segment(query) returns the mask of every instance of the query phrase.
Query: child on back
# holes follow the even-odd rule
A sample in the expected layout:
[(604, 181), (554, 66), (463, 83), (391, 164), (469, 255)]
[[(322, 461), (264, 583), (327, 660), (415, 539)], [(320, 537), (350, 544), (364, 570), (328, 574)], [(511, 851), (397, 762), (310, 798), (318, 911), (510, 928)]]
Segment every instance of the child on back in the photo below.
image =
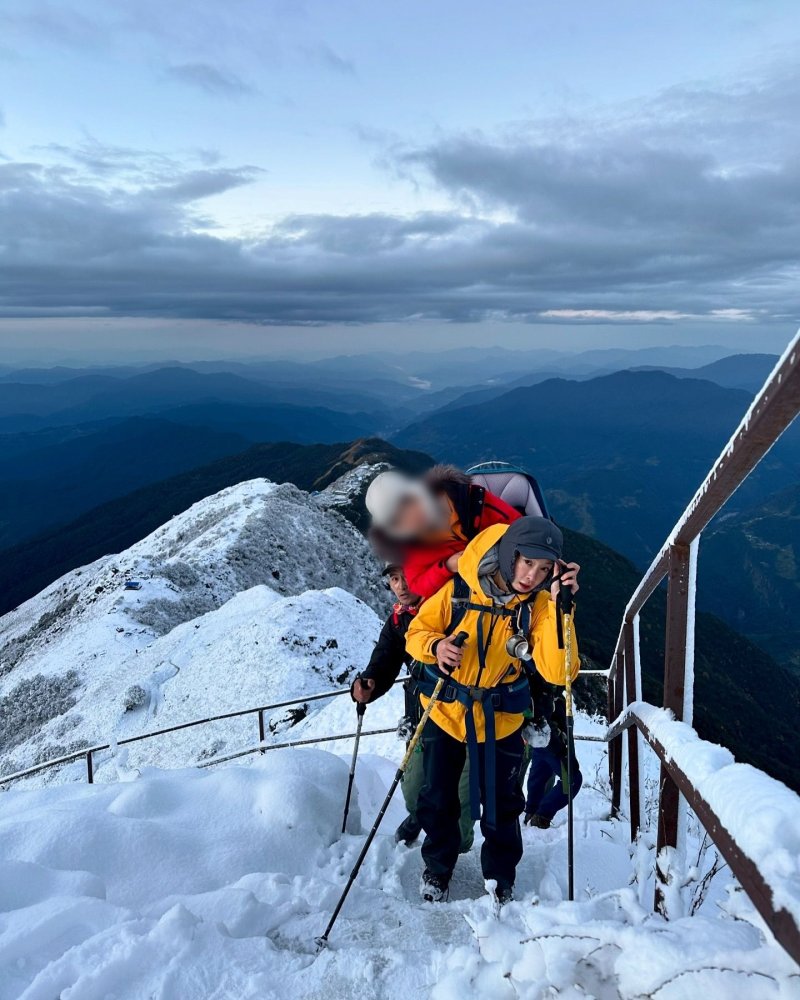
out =
[(467, 475), (452, 466), (434, 466), (422, 479), (414, 479), (394, 469), (381, 473), (369, 485), (365, 501), (372, 519), (371, 540), (380, 557), (401, 562), (410, 590), (427, 599), (448, 582), (457, 571), (460, 557), (469, 542), (482, 530), (496, 524), (510, 524), (521, 516), (519, 512), (483, 487), (473, 483)]

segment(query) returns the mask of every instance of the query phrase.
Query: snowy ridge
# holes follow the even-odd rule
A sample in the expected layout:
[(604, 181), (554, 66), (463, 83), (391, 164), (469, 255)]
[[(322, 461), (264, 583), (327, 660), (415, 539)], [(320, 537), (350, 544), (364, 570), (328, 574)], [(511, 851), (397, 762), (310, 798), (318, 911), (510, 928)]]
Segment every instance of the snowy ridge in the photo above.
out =
[[(226, 489), (198, 503), (126, 551), (65, 575), (36, 597), (0, 619), (0, 708), (5, 720), (0, 740), (0, 767), (5, 774), (84, 746), (180, 721), (285, 698), (341, 683), (368, 656), (380, 624), (372, 608), (383, 611), (387, 597), (366, 542), (351, 524), (336, 513), (321, 510), (296, 487), (255, 480)], [(226, 728), (176, 740), (160, 749), (158, 759), (164, 765), (192, 762), (237, 735), (233, 722)], [(125, 590), (125, 582), (141, 581), (141, 590)]]
[(389, 463), (376, 463), (370, 464), (364, 463), (349, 471), (337, 479), (314, 497), (314, 501), (321, 509), (328, 509), (347, 508), (363, 496), (369, 483), (377, 474), (390, 468)]

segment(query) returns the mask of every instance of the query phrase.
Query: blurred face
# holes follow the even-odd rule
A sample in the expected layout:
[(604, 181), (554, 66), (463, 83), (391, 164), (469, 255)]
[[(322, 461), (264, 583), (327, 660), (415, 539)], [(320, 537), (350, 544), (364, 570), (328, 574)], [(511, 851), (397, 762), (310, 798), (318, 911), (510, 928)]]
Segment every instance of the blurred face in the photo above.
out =
[(515, 592), (525, 594), (530, 593), (545, 582), (555, 566), (551, 560), (541, 559), (530, 559), (520, 554), (516, 559), (514, 567), (514, 577), (512, 583), (512, 588)]
[(414, 594), (410, 591), (405, 577), (401, 569), (393, 569), (388, 577), (388, 584), (397, 601), (402, 604), (412, 606), (416, 604), (419, 600), (419, 595)]
[(389, 534), (395, 538), (413, 540), (427, 533), (432, 528), (431, 508), (419, 496), (409, 496), (402, 501), (388, 529)]

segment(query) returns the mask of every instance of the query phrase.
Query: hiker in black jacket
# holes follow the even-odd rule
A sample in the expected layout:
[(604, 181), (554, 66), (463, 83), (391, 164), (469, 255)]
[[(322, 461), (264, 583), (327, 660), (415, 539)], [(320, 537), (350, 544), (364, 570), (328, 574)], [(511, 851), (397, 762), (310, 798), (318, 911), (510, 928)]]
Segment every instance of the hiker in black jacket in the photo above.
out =
[(405, 648), (405, 637), (410, 623), (423, 599), (410, 591), (401, 567), (388, 563), (381, 574), (387, 578), (388, 585), (396, 599), (392, 612), (384, 624), (367, 666), (355, 679), (351, 687), (351, 694), (354, 700), (361, 703), (368, 703), (386, 694), (397, 679), (404, 665), (409, 666), (412, 661)]
[[(384, 625), (366, 668), (356, 676), (351, 686), (351, 695), (354, 701), (367, 704), (387, 693), (399, 676), (404, 665), (408, 668), (413, 661), (406, 650), (405, 639), (409, 626), (422, 602), (422, 598), (410, 591), (401, 566), (388, 563), (382, 571), (396, 600), (392, 612)], [(416, 804), (423, 777), (421, 752), (416, 752), (404, 774), (401, 787), (409, 814), (396, 830), (395, 839), (410, 846), (418, 837), (422, 829), (416, 818)], [(405, 713), (399, 728), (401, 735), (409, 739), (419, 720), (421, 714), (415, 680), (410, 675), (404, 684), (405, 700)], [(469, 800), (469, 771), (465, 768), (459, 788), (462, 805), (461, 830), (461, 850), (464, 854), (471, 849), (473, 841), (473, 828)]]

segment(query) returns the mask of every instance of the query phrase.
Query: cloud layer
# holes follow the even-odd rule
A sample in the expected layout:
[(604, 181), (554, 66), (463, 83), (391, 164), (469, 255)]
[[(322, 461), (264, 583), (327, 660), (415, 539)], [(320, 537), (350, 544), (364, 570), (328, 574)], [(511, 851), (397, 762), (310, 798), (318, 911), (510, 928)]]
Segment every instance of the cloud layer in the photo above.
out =
[[(259, 177), (253, 166), (224, 166), (208, 153), (192, 160), (86, 142), (74, 148), (54, 147), (27, 162), (0, 162), (0, 315), (122, 315), (243, 319), (266, 323), (370, 322), (418, 317), (459, 320), (509, 317), (543, 321), (673, 321), (701, 317), (724, 321), (797, 319), (800, 234), (800, 72), (788, 71), (733, 87), (673, 88), (646, 102), (609, 109), (582, 120), (525, 121), (496, 134), (443, 135), (433, 143), (393, 145), (381, 153), (388, 168), (411, 183), (446, 194), (449, 209), (406, 217), (388, 214), (291, 216), (272, 226), (259, 238), (220, 237), (202, 201)], [(246, 93), (247, 85), (207, 64), (173, 66), (173, 77), (228, 97)]]

